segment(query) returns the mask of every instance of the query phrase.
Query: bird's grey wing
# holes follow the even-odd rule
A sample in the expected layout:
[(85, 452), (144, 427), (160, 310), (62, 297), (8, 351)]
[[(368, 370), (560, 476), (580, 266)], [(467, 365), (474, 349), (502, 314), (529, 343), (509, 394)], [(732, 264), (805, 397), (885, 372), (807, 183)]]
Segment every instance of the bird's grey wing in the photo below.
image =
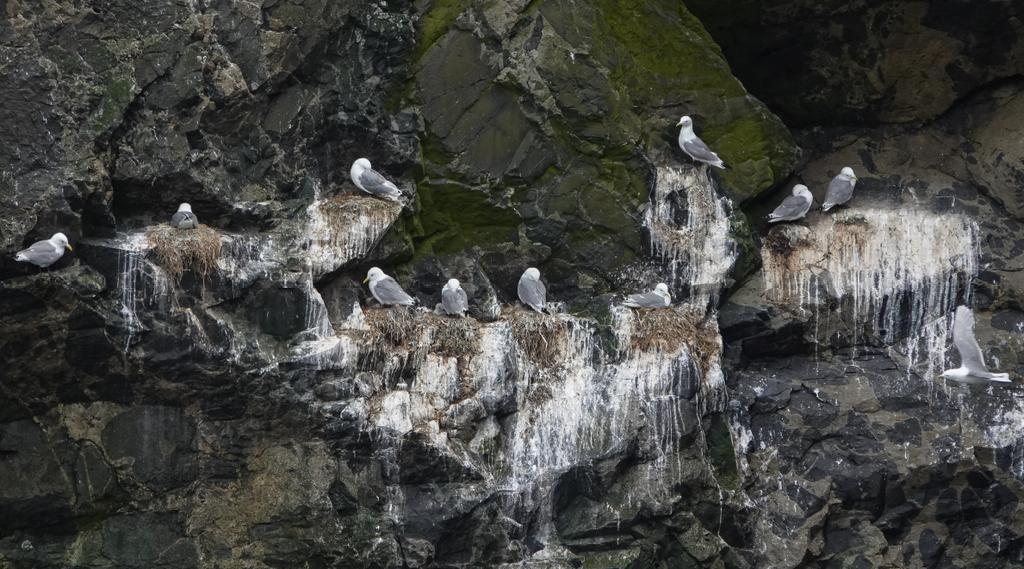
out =
[(663, 308), (665, 305), (664, 298), (653, 292), (630, 294), (624, 302), (626, 306), (641, 308)]
[(827, 190), (826, 197), (824, 202), (826, 206), (831, 206), (844, 204), (851, 199), (854, 189), (854, 181), (841, 177), (836, 177), (830, 183)]
[(18, 252), (17, 255), (22, 257), (27, 261), (42, 267), (48, 266), (60, 259), (63, 254), (63, 250), (55, 250), (55, 247), (47, 240), (42, 241), (37, 241), (27, 248)]
[(171, 223), (172, 227), (179, 228), (195, 228), (198, 224), (196, 216), (191, 212), (180, 211), (182, 212), (177, 212), (172, 216)]
[(442, 304), (444, 311), (448, 314), (459, 314), (465, 312), (468, 308), (467, 297), (465, 291), (461, 288), (454, 290), (442, 290)]
[(364, 190), (374, 195), (390, 199), (397, 199), (402, 195), (400, 190), (391, 182), (374, 170), (366, 168), (360, 176), (359, 181), (363, 186)]
[(800, 218), (805, 214), (810, 204), (804, 197), (790, 195), (772, 212), (771, 217), (778, 219), (788, 220)]
[(721, 161), (719, 156), (714, 152), (699, 138), (688, 141), (684, 141), (681, 145), (683, 150), (694, 159), (704, 162), (712, 163)]
[(538, 311), (542, 311), (545, 305), (546, 299), (546, 289), (543, 283), (538, 280), (534, 280), (523, 277), (519, 280), (518, 289), (518, 295), (521, 301)]
[(406, 293), (392, 277), (386, 277), (376, 282), (371, 292), (377, 300), (383, 304), (412, 304), (414, 301), (412, 297)]
[(961, 365), (967, 368), (972, 372), (987, 372), (981, 349), (976, 339), (973, 331), (974, 325), (973, 311), (965, 307), (958, 307), (955, 316), (953, 331), (953, 341), (961, 357)]

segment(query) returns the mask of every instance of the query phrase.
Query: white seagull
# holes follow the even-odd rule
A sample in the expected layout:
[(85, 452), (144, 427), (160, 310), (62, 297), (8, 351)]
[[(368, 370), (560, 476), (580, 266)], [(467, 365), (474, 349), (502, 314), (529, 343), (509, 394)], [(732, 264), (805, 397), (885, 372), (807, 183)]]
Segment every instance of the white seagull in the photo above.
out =
[(681, 127), (678, 139), (679, 146), (684, 152), (694, 160), (722, 169), (726, 168), (725, 164), (719, 156), (714, 152), (694, 133), (692, 119), (688, 116), (683, 116), (676, 125)]
[(658, 283), (653, 291), (649, 292), (629, 295), (623, 302), (623, 305), (632, 308), (665, 308), (671, 306), (671, 297), (666, 283)]
[(781, 221), (791, 221), (803, 218), (809, 210), (813, 201), (813, 196), (806, 185), (796, 184), (792, 191), (792, 195), (784, 199), (782, 203), (768, 216), (769, 223), (775, 223)]
[(172, 227), (179, 229), (194, 229), (198, 227), (198, 222), (197, 218), (192, 211), (190, 204), (186, 203), (181, 203), (178, 208), (177, 212), (172, 217), (170, 223)]
[(453, 278), (448, 281), (442, 290), (442, 309), (446, 314), (454, 316), (464, 316), (468, 308), (468, 301), (466, 292), (462, 289), (458, 280)]
[(372, 267), (363, 282), (369, 282), (369, 288), (371, 293), (379, 303), (386, 306), (397, 305), (411, 306), (415, 303), (415, 299), (406, 293), (400, 286), (395, 279), (387, 275), (379, 267)]
[(540, 280), (540, 273), (537, 268), (529, 267), (522, 275), (519, 281), (517, 290), (519, 298), (523, 303), (529, 306), (539, 313), (543, 313), (546, 305), (546, 289), (544, 284)]
[(400, 199), (403, 195), (396, 185), (389, 181), (373, 169), (369, 160), (365, 158), (359, 158), (351, 165), (350, 176), (352, 181), (360, 190), (377, 197), (401, 203)]
[(42, 268), (46, 268), (54, 264), (63, 256), (65, 249), (74, 251), (65, 234), (58, 232), (53, 235), (50, 239), (46, 240), (37, 241), (27, 248), (20, 251), (15, 255), (15, 260), (17, 261), (30, 263)]
[(974, 316), (972, 310), (965, 306), (959, 306), (956, 310), (953, 329), (953, 341), (961, 359), (961, 367), (944, 371), (941, 376), (965, 384), (986, 384), (990, 382), (998, 382), (1003, 383), (1010, 382), (1009, 375), (1005, 373), (992, 373), (987, 370), (981, 349), (974, 335)]
[(833, 207), (847, 203), (852, 197), (856, 183), (858, 179), (851, 167), (843, 167), (838, 175), (832, 179), (828, 187), (822, 210), (827, 211)]

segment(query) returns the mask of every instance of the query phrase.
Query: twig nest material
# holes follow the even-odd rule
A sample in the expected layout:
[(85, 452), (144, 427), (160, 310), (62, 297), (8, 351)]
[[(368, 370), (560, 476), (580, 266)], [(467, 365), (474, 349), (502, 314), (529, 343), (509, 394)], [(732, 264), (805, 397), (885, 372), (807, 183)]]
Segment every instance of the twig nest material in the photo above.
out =
[(525, 357), (539, 367), (546, 368), (555, 367), (563, 357), (568, 343), (569, 328), (567, 322), (555, 315), (542, 314), (531, 311), (514, 309), (507, 314), (513, 338)]
[(713, 361), (717, 359), (720, 351), (717, 326), (712, 319), (706, 319), (700, 309), (687, 305), (683, 305), (674, 308), (664, 309), (634, 309), (631, 326), (630, 343), (632, 349), (645, 352), (654, 351), (673, 353), (685, 345), (703, 372), (707, 371)]
[(165, 223), (147, 229), (145, 236), (155, 261), (168, 273), (175, 282), (179, 281), (186, 270), (191, 271), (201, 279), (205, 280), (213, 270), (221, 253), (222, 245), (220, 233), (208, 226), (200, 223), (195, 229), (177, 229)]

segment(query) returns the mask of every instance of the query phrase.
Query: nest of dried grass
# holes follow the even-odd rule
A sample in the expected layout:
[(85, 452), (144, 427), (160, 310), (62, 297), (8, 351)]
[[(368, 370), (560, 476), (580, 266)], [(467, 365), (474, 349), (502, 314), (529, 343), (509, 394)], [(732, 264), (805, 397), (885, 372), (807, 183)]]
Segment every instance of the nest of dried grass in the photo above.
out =
[(344, 194), (324, 200), (320, 203), (319, 208), (330, 227), (336, 230), (342, 229), (346, 230), (358, 220), (365, 217), (375, 221), (388, 222), (400, 212), (401, 206), (393, 202), (383, 200), (366, 195), (350, 194)]
[(186, 270), (191, 271), (202, 280), (206, 279), (213, 270), (220, 255), (222, 246), (220, 234), (211, 227), (201, 224), (195, 229), (187, 230), (177, 229), (167, 224), (161, 224), (147, 229), (146, 239), (156, 262), (173, 278), (175, 282), (179, 281)]
[(515, 310), (509, 316), (509, 320), (512, 336), (519, 348), (534, 365), (545, 368), (554, 367), (562, 359), (568, 340), (568, 325), (561, 319), (555, 316), (522, 310)]
[(433, 333), (431, 339), (430, 352), (446, 357), (460, 357), (472, 355), (479, 351), (479, 330), (476, 321), (470, 318), (461, 318), (433, 315), (429, 315), (428, 320), (433, 329)]
[(364, 316), (369, 329), (370, 344), (378, 345), (383, 341), (395, 346), (407, 346), (416, 340), (421, 330), (422, 324), (415, 316), (413, 309), (400, 306), (385, 308), (364, 308)]
[(686, 345), (705, 373), (719, 354), (718, 331), (712, 319), (706, 319), (699, 309), (689, 306), (681, 306), (673, 309), (634, 310), (631, 332), (631, 348), (641, 351), (659, 351), (670, 353), (677, 351), (681, 346)]

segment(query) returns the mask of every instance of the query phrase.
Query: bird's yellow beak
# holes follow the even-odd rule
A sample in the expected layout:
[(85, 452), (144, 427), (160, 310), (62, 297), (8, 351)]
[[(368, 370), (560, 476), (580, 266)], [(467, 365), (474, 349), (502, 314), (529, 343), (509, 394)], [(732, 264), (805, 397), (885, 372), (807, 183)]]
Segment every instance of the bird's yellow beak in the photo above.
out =
[(73, 249), (71, 245), (70, 244), (66, 244), (66, 248), (71, 251), (73, 251)]
[(367, 276), (368, 277), (364, 278), (362, 282), (365, 284), (366, 283), (369, 281), (369, 277)]

